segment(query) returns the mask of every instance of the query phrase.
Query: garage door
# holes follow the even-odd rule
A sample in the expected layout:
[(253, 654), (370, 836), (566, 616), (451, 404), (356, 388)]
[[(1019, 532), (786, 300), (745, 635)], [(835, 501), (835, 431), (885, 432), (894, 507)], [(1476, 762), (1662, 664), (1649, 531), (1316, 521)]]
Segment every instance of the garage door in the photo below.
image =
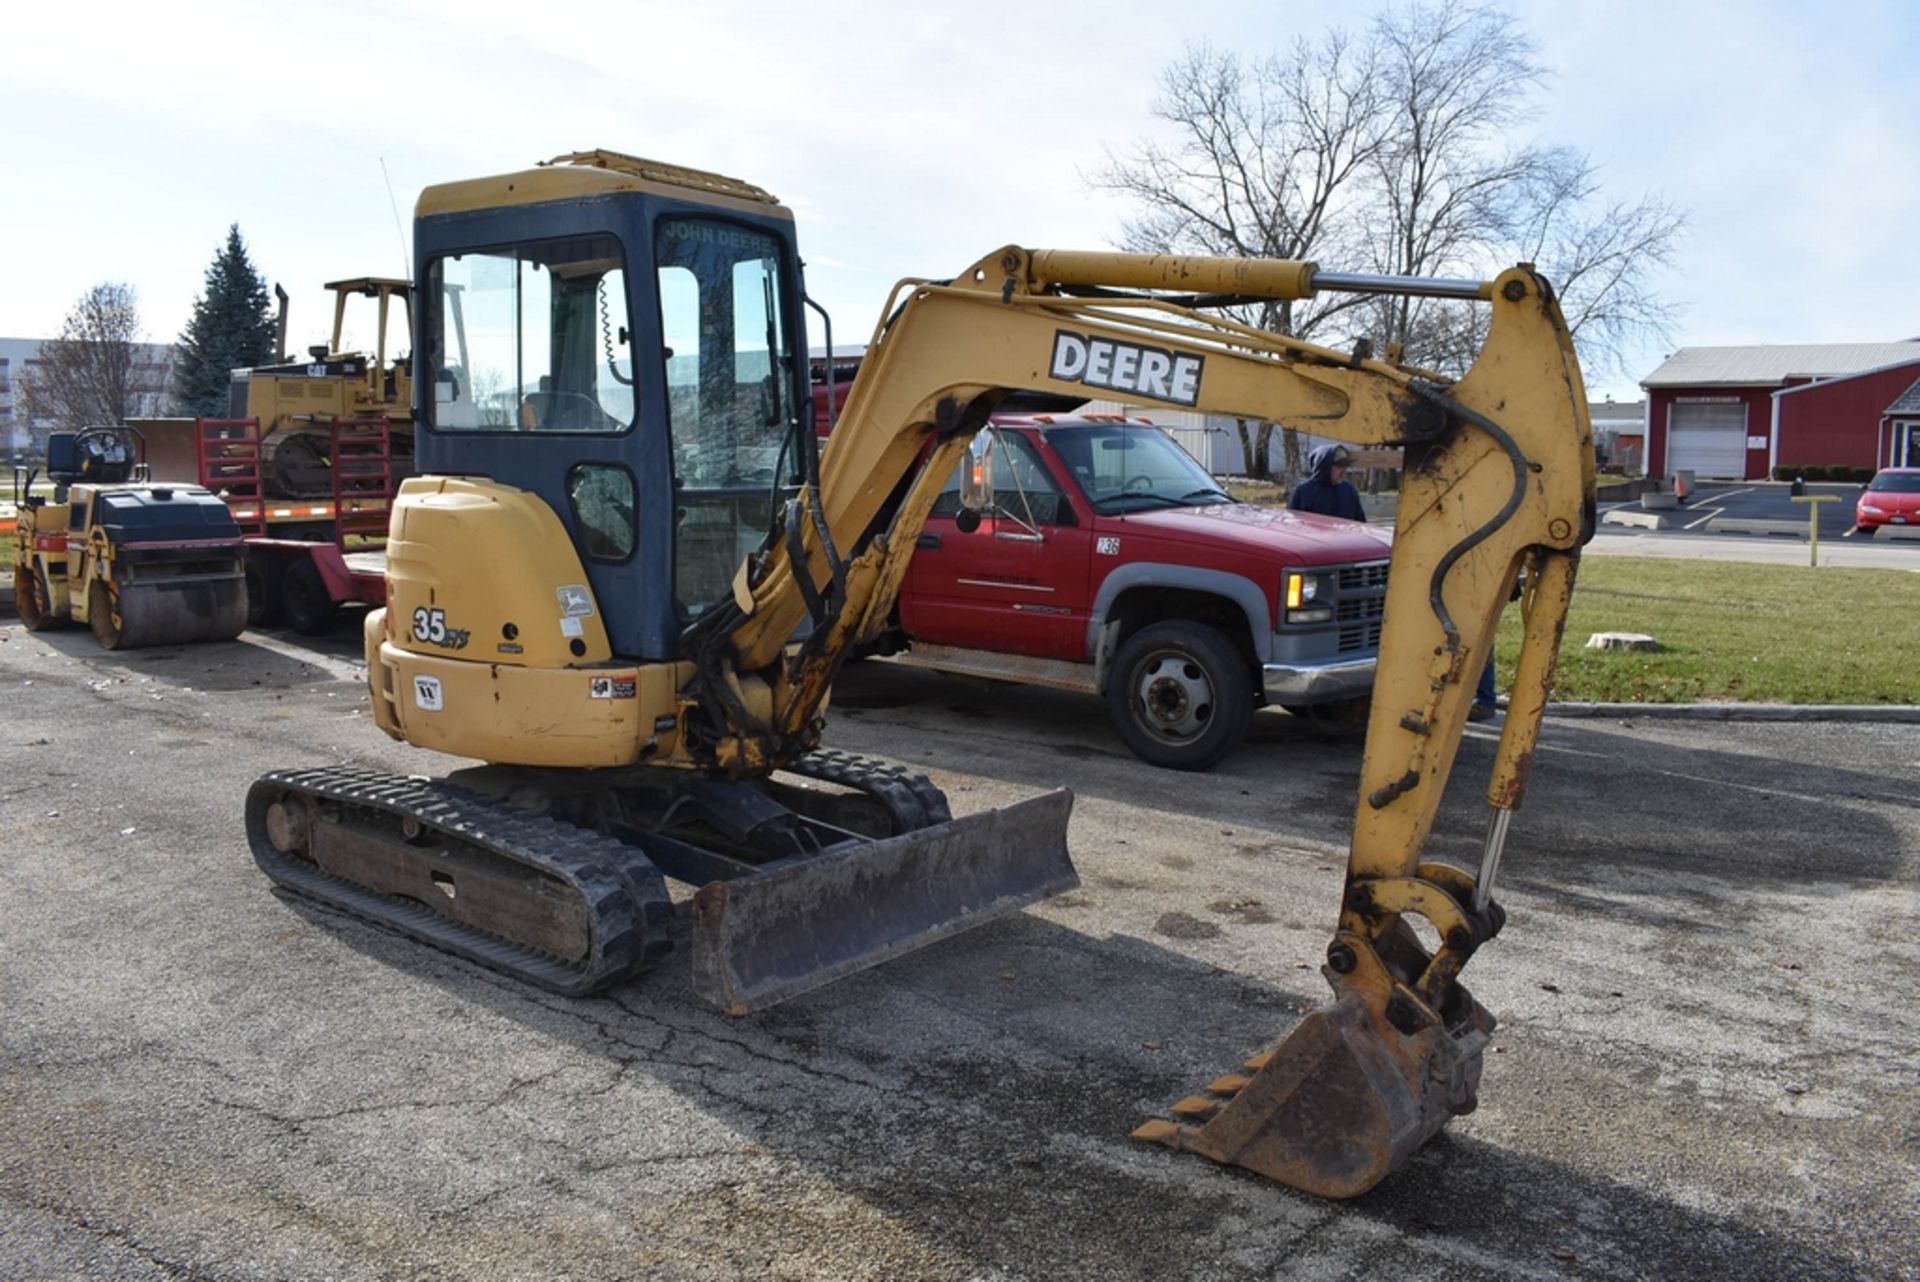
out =
[(1746, 437), (1747, 407), (1743, 404), (1676, 404), (1671, 409), (1669, 424), (1668, 473), (1690, 470), (1698, 477), (1744, 479), (1746, 472)]

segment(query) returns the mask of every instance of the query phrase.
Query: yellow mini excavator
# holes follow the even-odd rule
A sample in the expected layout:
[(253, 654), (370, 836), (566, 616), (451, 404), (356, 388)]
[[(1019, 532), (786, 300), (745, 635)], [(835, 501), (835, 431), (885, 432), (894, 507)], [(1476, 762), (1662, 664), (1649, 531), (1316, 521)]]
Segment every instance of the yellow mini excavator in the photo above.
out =
[[(1276, 1048), (1139, 1134), (1332, 1197), (1368, 1189), (1473, 1100), (1492, 1019), (1459, 982), (1460, 970), (1503, 921), (1491, 897), (1496, 863), (1531, 760), (1580, 548), (1593, 529), (1593, 454), (1577, 360), (1550, 285), (1524, 264), (1488, 282), (1336, 275), (1309, 263), (998, 249), (950, 281), (905, 280), (895, 291), (824, 451), (810, 420), (800, 267), (791, 214), (760, 188), (711, 174), (595, 151), (521, 172), (428, 188), (416, 209), (419, 464), (391, 515), (387, 607), (365, 623), (375, 720), (396, 739), (487, 763), (434, 782), (335, 768), (272, 773), (252, 787), (246, 817), (255, 858), (274, 881), (537, 984), (575, 994), (626, 981), (668, 950), (667, 876), (691, 885), (695, 990), (726, 1010), (745, 1013), (1071, 886), (1064, 791), (958, 820), (923, 776), (817, 747), (830, 683), (848, 651), (883, 628), (928, 510), (995, 407), (1016, 388), (1287, 421), (1329, 438), (1406, 450), (1380, 657), (1345, 893), (1325, 972), (1337, 998)], [(1491, 310), (1484, 350), (1461, 379), (1255, 330), (1216, 314), (1224, 305), (1327, 291), (1428, 294), (1482, 302)], [(1526, 637), (1489, 795), (1493, 808), (1482, 864), (1472, 871), (1420, 858), (1501, 610), (1524, 572)]]

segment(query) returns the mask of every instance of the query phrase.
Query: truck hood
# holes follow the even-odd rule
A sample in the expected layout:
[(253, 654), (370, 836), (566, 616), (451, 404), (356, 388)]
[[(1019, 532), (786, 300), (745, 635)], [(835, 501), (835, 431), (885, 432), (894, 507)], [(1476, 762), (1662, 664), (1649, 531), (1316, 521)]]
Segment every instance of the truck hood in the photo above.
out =
[(1172, 508), (1095, 518), (1095, 533), (1124, 537), (1145, 535), (1174, 542), (1216, 547), (1224, 540), (1271, 554), (1278, 560), (1297, 565), (1329, 564), (1384, 559), (1391, 555), (1391, 528), (1315, 514), (1248, 503), (1223, 503), (1200, 507)]

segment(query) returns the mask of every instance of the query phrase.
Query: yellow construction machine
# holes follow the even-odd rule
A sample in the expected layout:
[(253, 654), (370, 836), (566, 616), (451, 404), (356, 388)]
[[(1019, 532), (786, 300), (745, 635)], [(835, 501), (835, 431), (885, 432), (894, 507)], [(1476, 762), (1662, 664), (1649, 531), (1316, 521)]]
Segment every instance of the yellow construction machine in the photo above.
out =
[[(411, 282), (389, 278), (363, 277), (326, 283), (335, 300), (330, 343), (311, 347), (306, 358), (234, 372), (229, 409), (234, 420), (258, 420), (262, 481), (268, 494), (290, 497), (325, 497), (334, 494), (332, 473), (335, 425), (384, 421), (404, 472), (411, 473), (412, 373), (390, 336), (406, 325), (411, 346)], [(345, 344), (349, 301), (365, 298), (374, 304), (374, 352), (351, 351)], [(284, 295), (280, 330), (285, 337)]]
[[(668, 950), (668, 877), (690, 884), (695, 990), (730, 1012), (755, 1009), (1070, 886), (1064, 791), (954, 821), (940, 792), (918, 774), (818, 748), (830, 683), (849, 650), (883, 629), (924, 518), (996, 406), (1015, 388), (1284, 421), (1341, 441), (1406, 450), (1384, 630), (1345, 893), (1325, 972), (1337, 998), (1275, 1049), (1140, 1134), (1331, 1197), (1368, 1189), (1473, 1100), (1492, 1019), (1458, 981), (1465, 963), (1501, 926), (1493, 874), (1535, 744), (1580, 548), (1593, 529), (1593, 454), (1580, 373), (1552, 287), (1525, 264), (1486, 282), (1337, 275), (1311, 263), (998, 249), (950, 280), (905, 280), (884, 312), (828, 446), (818, 451), (808, 391), (800, 267), (791, 214), (759, 187), (711, 174), (595, 151), (522, 172), (428, 188), (417, 205), (420, 475), (401, 488), (389, 531), (388, 604), (365, 624), (370, 691), (377, 724), (408, 743), (490, 763), (435, 783), (338, 768), (273, 773), (255, 783), (246, 812), (254, 855), (275, 881), (533, 982), (572, 994), (625, 981)], [(1461, 379), (1255, 330), (1216, 313), (1225, 305), (1329, 291), (1432, 294), (1486, 304), (1485, 349)], [(1493, 809), (1482, 865), (1473, 871), (1421, 858), (1501, 610), (1524, 573), (1526, 636), (1489, 794)], [(1274, 588), (1273, 619), (1332, 586), (1293, 574)]]
[(226, 504), (201, 486), (150, 482), (145, 473), (139, 434), (129, 427), (53, 433), (49, 439), (45, 477), (55, 484), (51, 498), (35, 493), (36, 471), (15, 487), (19, 515), (13, 579), (17, 610), (29, 632), (70, 624), (88, 625), (101, 645), (110, 650), (202, 640), (230, 640), (245, 628), (247, 615), (242, 536)]

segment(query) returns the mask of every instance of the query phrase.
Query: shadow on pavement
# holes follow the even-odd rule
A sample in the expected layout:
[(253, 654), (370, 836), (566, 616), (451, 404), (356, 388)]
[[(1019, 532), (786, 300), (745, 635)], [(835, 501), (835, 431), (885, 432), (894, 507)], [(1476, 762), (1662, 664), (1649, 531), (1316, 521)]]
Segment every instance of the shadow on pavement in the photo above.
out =
[[(666, 1088), (690, 1107), (912, 1228), (916, 1236), (968, 1262), (968, 1275), (1134, 1279), (1292, 1275), (1429, 1276), (1465, 1268), (1458, 1276), (1753, 1279), (1858, 1277), (1856, 1263), (1806, 1248), (1760, 1225), (1691, 1208), (1646, 1189), (1470, 1138), (1442, 1138), (1372, 1193), (1347, 1204), (1324, 1203), (1247, 1174), (1124, 1139), (1135, 1124), (1282, 1036), (1325, 995), (1318, 977), (1303, 972), (1298, 992), (1221, 971), (1132, 936), (1093, 937), (1028, 915), (995, 924), (755, 1016), (730, 1020), (692, 998), (682, 949), (658, 971), (599, 1000), (552, 998), (286, 895), (286, 906), (359, 952), (428, 980), (450, 994)], [(602, 1095), (594, 1125), (617, 1150), (622, 1132), (651, 1134), (661, 1119), (621, 1112), (631, 1097), (615, 1090)], [(1735, 1141), (1739, 1119), (1715, 1121)]]

